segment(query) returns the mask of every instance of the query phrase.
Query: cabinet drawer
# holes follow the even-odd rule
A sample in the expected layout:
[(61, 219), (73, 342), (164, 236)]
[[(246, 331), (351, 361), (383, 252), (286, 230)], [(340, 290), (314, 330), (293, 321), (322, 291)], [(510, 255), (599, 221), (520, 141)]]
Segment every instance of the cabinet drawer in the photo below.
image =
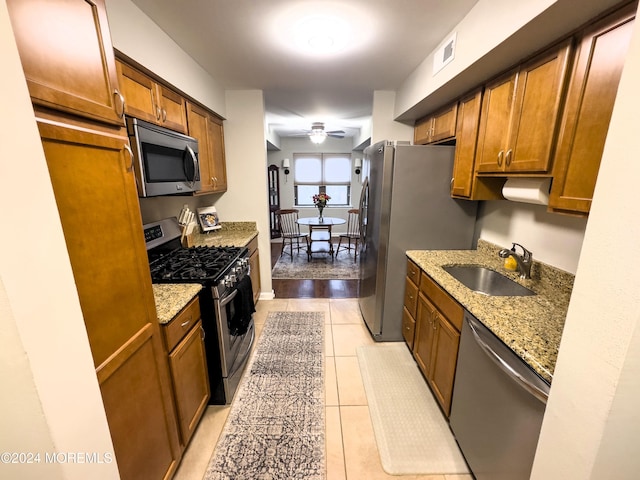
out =
[(415, 321), (411, 314), (407, 310), (406, 308), (403, 308), (402, 329), (403, 336), (410, 349), (413, 350), (414, 337), (415, 331)]
[(407, 277), (409, 277), (413, 283), (417, 286), (420, 284), (420, 274), (421, 270), (413, 261), (409, 260), (407, 260)]
[(420, 291), (430, 299), (455, 327), (459, 331), (461, 330), (464, 310), (462, 306), (456, 301), (427, 275), (426, 274), (421, 276), (420, 287)]
[(200, 318), (201, 315), (198, 297), (195, 297), (181, 312), (168, 323), (163, 326), (162, 330), (168, 352), (171, 352), (184, 336), (190, 331)]
[(416, 313), (417, 302), (418, 292), (418, 287), (406, 276), (405, 283), (405, 288), (404, 305), (410, 314), (415, 317)]

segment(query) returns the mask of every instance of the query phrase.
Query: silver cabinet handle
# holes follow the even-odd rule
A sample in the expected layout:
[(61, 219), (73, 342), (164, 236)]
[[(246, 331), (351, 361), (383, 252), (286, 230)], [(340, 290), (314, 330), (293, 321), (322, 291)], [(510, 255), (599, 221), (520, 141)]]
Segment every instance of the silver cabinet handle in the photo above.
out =
[(505, 160), (505, 164), (506, 166), (510, 166), (512, 157), (512, 149), (509, 149), (506, 154)]
[(201, 324), (200, 329), (202, 334), (201, 336), (202, 340), (205, 340), (206, 336), (206, 333), (202, 325)]
[(162, 112), (162, 121), (165, 122), (166, 122), (167, 116), (166, 108), (165, 110), (163, 107)]
[(502, 166), (503, 157), (504, 153), (502, 149), (498, 154), (497, 162), (498, 166)]
[(156, 105), (155, 108), (156, 111), (155, 116), (157, 121), (160, 121), (161, 119), (161, 110), (159, 105)]
[(115, 97), (120, 99), (121, 111), (119, 114), (116, 108), (116, 112), (119, 118), (123, 119), (125, 115), (125, 111), (126, 107), (125, 99), (124, 97), (118, 89), (115, 89), (113, 93)]
[(181, 324), (182, 329), (183, 328), (187, 326), (191, 323), (191, 319), (187, 321), (186, 321)]

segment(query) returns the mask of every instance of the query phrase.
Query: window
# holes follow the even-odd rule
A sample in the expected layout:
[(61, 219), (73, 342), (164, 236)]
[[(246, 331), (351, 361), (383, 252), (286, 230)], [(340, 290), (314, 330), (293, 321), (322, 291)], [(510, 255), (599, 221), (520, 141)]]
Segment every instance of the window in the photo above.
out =
[(312, 196), (321, 193), (325, 193), (331, 197), (329, 205), (334, 206), (349, 206), (351, 202), (351, 159), (349, 154), (294, 154), (294, 186), (295, 202), (297, 206), (314, 206)]

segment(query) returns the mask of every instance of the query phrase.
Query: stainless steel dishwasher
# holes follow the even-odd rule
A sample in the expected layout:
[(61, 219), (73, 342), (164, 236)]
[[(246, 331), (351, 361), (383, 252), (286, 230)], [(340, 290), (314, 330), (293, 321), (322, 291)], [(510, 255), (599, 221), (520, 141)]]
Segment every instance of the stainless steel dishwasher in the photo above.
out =
[(487, 328), (466, 311), (461, 335), (459, 355), (454, 385), (450, 425), (462, 452), (477, 480), (529, 480), (549, 391), (549, 385)]

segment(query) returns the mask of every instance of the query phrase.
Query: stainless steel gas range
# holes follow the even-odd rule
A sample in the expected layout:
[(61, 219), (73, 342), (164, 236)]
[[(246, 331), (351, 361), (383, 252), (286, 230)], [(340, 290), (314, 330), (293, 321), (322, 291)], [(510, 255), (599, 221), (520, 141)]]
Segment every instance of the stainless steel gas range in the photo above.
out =
[(172, 217), (160, 221), (143, 225), (151, 274), (153, 283), (198, 283), (204, 285), (199, 295), (203, 327), (205, 331), (205, 345), (211, 392), (210, 404), (230, 404), (232, 400), (245, 367), (255, 338), (255, 330), (252, 314), (255, 310), (249, 273), (248, 248), (231, 246), (215, 247), (210, 246), (182, 247), (180, 241), (181, 231), (176, 218)]

